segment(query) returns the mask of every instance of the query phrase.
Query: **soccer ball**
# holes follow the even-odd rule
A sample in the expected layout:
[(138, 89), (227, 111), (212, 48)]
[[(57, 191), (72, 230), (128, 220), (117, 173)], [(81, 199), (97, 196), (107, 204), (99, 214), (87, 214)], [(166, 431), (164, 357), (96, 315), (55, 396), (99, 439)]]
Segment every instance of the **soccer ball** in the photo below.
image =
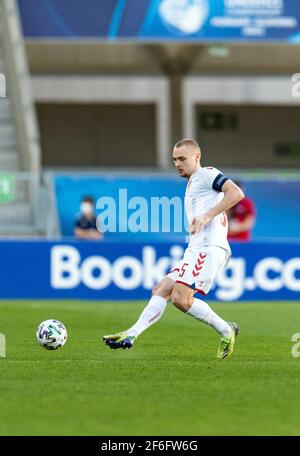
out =
[(64, 324), (57, 320), (51, 319), (43, 322), (39, 325), (36, 332), (36, 336), (38, 341), (41, 346), (49, 350), (53, 350), (57, 349), (65, 344), (67, 339), (67, 331)]

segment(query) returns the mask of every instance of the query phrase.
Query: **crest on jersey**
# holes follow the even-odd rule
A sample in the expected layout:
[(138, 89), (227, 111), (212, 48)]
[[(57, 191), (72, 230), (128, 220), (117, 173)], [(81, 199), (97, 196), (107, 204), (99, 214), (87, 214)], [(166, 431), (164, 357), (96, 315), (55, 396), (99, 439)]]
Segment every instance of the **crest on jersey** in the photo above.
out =
[(172, 32), (186, 35), (191, 34), (198, 33), (208, 18), (209, 12), (209, 4), (208, 0), (161, 0), (158, 10), (160, 17), (168, 28), (171, 26)]

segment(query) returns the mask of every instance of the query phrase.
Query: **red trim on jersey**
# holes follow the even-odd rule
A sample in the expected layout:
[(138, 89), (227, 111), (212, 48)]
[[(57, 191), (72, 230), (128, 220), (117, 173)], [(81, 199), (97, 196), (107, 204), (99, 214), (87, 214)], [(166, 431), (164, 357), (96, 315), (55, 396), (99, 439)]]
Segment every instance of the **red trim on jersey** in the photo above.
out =
[(197, 289), (194, 290), (201, 294), (205, 296), (206, 296), (206, 294), (203, 290)]
[(177, 280), (174, 282), (182, 284), (189, 287), (190, 289), (191, 287), (191, 285), (187, 283), (182, 281)]
[(180, 281), (176, 280), (176, 283), (179, 283), (184, 285), (190, 288), (194, 291), (200, 293), (205, 296), (207, 294), (202, 290), (198, 289), (194, 288), (196, 289), (192, 289), (190, 284)]

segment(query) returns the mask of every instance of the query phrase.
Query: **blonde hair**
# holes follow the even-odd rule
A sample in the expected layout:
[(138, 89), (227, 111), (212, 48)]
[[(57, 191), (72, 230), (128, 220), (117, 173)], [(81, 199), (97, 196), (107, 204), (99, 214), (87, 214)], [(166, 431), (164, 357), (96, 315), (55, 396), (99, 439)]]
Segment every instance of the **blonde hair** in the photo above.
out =
[(201, 151), (200, 147), (197, 142), (193, 139), (189, 138), (186, 138), (181, 140), (175, 144), (174, 149), (178, 149), (185, 146), (186, 147), (191, 148), (197, 152), (199, 152), (201, 158)]

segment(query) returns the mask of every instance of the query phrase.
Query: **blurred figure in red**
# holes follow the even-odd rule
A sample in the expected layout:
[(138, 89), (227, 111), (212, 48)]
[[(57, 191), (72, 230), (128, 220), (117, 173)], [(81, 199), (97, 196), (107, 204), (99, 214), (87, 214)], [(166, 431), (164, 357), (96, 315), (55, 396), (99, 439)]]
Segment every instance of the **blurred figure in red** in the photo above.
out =
[[(247, 196), (239, 202), (234, 206), (233, 206), (227, 214), (229, 223), (228, 230), (228, 240), (234, 240), (242, 242), (246, 242), (251, 240), (251, 231), (254, 226), (255, 222), (255, 207), (254, 202)], [(236, 185), (243, 189), (243, 184), (239, 181), (235, 181)]]

